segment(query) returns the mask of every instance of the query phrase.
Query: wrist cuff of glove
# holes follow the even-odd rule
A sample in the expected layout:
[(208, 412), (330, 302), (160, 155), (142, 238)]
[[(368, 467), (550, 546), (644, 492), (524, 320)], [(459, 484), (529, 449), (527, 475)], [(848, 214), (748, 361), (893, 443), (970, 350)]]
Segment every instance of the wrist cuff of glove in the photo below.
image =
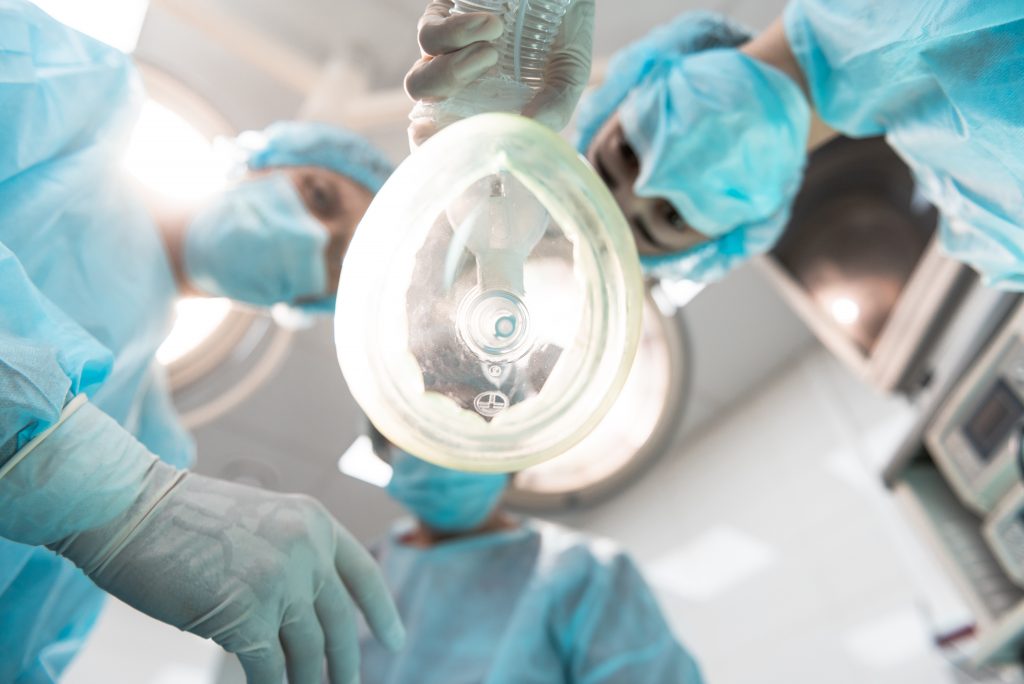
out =
[(138, 494), (127, 508), (108, 523), (65, 538), (60, 544), (50, 546), (51, 549), (71, 560), (88, 575), (96, 580), (106, 567), (107, 563), (116, 558), (122, 549), (132, 541), (159, 506), (186, 476), (188, 471), (179, 471), (157, 460), (143, 479)]
[(59, 422), (27, 444), (0, 469), (0, 509), (6, 513), (0, 518), (0, 536), (29, 545), (46, 545), (60, 552), (76, 534), (106, 526), (125, 515), (138, 505), (137, 500), (155, 483), (174, 479), (179, 472), (160, 462), (115, 421), (79, 395), (64, 408)]

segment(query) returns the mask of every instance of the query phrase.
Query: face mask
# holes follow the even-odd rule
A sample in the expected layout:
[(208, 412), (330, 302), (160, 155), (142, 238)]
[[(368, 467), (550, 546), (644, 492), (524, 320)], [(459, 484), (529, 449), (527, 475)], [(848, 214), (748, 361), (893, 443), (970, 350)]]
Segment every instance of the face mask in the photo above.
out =
[(212, 295), (222, 296), (259, 306), (265, 306), (323, 294), (327, 288), (324, 255), (328, 234), (326, 228), (307, 211), (296, 189), (285, 174), (276, 173), (266, 177), (243, 182), (225, 192), (198, 213), (187, 229), (185, 240), (185, 268), (187, 277), (198, 288)]
[(433, 529), (444, 532), (461, 532), (474, 529), (485, 521), (497, 505), (507, 485), (508, 476), (503, 474), (491, 474), (471, 473), (443, 468), (394, 449), (392, 462), (393, 476), (386, 489), (392, 497)]

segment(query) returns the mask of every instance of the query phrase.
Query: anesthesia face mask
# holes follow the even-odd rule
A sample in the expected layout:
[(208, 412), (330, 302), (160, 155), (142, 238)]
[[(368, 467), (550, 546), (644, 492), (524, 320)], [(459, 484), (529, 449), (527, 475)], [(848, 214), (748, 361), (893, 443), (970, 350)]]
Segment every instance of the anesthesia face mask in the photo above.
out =
[(561, 138), (540, 124), (513, 114), (483, 114), (460, 121), (439, 132), (404, 161), (380, 191), (358, 227), (342, 268), (336, 316), (336, 340), (340, 363), (350, 391), (373, 423), (400, 449), (445, 467), (484, 472), (514, 471), (558, 455), (587, 435), (611, 406), (628, 374), (639, 338), (644, 291), (635, 244), (615, 200), (587, 163)]

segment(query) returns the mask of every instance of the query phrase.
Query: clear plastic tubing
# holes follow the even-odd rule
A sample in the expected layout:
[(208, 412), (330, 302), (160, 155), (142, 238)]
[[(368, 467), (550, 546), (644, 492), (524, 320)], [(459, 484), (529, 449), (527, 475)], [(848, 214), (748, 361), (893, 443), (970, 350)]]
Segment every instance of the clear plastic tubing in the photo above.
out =
[[(468, 248), (476, 258), (480, 294), (469, 298), (459, 309), (457, 324), (462, 340), (483, 362), (496, 363), (516, 360), (516, 352), (528, 348), (532, 335), (529, 312), (524, 301), (524, 262), (543, 234), (548, 221), (545, 210), (517, 180), (502, 172), (470, 188), (459, 202), (448, 208), (448, 218), (456, 232), (465, 235)], [(483, 12), (501, 16), (505, 30), (495, 44), (500, 56), (496, 66), (454, 98), (461, 101), (466, 111), (520, 111), (542, 86), (549, 54), (571, 0), (454, 0), (453, 13)]]
[(566, 11), (572, 0), (454, 0), (453, 13), (485, 12), (502, 16), (506, 31), (496, 44), (501, 56), (496, 68), (498, 76), (528, 86), (531, 90), (538, 91), (543, 84), (544, 73), (550, 49), (557, 35)]

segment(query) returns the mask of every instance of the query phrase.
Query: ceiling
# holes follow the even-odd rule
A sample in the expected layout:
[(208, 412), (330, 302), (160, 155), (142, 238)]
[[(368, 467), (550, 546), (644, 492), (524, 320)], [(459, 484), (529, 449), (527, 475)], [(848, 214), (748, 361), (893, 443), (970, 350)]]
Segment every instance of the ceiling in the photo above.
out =
[[(418, 56), (415, 32), (426, 0), (167, 0), (152, 0), (136, 52), (137, 58), (173, 76), (210, 102), (238, 129), (262, 127), (273, 120), (300, 116), (331, 121), (361, 130), (398, 157), (405, 153), (405, 118), (409, 106), (401, 91), (404, 73)], [(781, 11), (782, 0), (655, 0), (641, 1), (598, 0), (595, 45), (595, 59), (606, 58), (620, 47), (682, 11), (701, 8), (720, 11), (755, 28), (764, 26)]]

